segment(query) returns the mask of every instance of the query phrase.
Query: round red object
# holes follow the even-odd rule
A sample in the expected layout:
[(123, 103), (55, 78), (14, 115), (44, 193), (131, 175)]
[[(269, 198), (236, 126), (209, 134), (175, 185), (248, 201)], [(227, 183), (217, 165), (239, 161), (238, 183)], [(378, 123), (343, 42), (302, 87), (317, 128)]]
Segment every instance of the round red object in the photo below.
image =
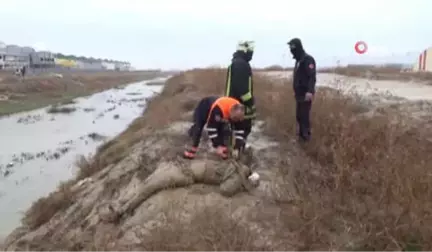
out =
[(363, 54), (367, 52), (368, 48), (367, 44), (365, 44), (367, 43), (363, 41), (359, 41), (355, 44), (354, 48), (356, 52), (356, 53), (361, 54)]

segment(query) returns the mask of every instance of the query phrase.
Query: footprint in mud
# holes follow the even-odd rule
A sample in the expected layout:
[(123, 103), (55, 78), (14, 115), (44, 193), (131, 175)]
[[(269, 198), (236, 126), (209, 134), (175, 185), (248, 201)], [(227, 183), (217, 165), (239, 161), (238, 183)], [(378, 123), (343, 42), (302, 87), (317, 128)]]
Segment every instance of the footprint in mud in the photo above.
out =
[(117, 120), (118, 118), (119, 120), (119, 114), (115, 114), (113, 117), (113, 119)]

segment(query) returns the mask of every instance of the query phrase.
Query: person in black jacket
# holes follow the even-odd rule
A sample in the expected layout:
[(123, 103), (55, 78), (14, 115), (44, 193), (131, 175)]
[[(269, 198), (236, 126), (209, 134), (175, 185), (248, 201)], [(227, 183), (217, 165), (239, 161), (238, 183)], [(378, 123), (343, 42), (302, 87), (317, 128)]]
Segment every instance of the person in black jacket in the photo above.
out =
[(226, 82), (225, 95), (236, 99), (245, 106), (245, 118), (242, 122), (241, 128), (238, 133), (241, 133), (243, 138), (242, 140), (243, 146), (240, 148), (243, 149), (246, 142), (247, 138), (251, 131), (253, 122), (256, 116), (255, 102), (253, 92), (253, 82), (252, 69), (249, 62), (251, 61), (254, 51), (254, 41), (242, 41), (238, 43), (236, 52), (233, 55), (232, 61), (228, 68)]
[(310, 55), (305, 52), (301, 40), (296, 37), (288, 42), (289, 47), (295, 61), (295, 66), (293, 72), (293, 85), (296, 102), (296, 118), (298, 126), (298, 130), (299, 140), (307, 141), (310, 140), (311, 135), (310, 116), (310, 112), (315, 91), (316, 77), (316, 66), (315, 59)]

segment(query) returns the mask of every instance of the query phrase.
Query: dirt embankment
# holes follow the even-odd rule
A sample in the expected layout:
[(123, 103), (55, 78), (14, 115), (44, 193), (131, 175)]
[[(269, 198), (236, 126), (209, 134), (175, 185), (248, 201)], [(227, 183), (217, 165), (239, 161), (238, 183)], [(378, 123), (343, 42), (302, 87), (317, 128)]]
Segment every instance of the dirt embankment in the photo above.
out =
[(428, 85), (432, 85), (432, 73), (428, 72), (403, 72), (400, 68), (392, 67), (381, 67), (359, 66), (349, 66), (347, 67), (339, 67), (333, 68), (323, 69), (319, 72), (326, 73), (332, 73), (346, 76), (355, 77), (359, 77), (371, 79), (376, 80), (387, 80), (410, 81), (416, 81), (423, 82)]
[(16, 77), (9, 73), (0, 72), (0, 116), (43, 107), (51, 104), (67, 102), (77, 97), (89, 95), (93, 93), (112, 88), (123, 84), (171, 75), (169, 73), (165, 73), (154, 71), (137, 71), (133, 72), (113, 72), (75, 73), (53, 74), (48, 73), (38, 76), (30, 76), (23, 79)]
[(432, 165), (432, 133), (425, 128), (425, 119), (415, 121), (390, 109), (376, 110), (354, 98), (327, 88), (320, 88), (314, 102), (313, 115), (313, 140), (305, 146), (295, 142), (295, 123), (293, 94), (288, 83), (282, 83), (261, 75), (256, 76), (255, 87), (259, 117), (251, 139), (253, 150), (244, 164), (261, 174), (261, 181), (258, 187), (250, 188), (237, 177), (232, 163), (214, 160), (213, 155), (202, 148), (198, 160), (186, 161), (178, 157), (186, 141), (184, 132), (187, 128), (191, 111), (202, 96), (222, 93), (226, 73), (221, 70), (197, 70), (183, 73), (170, 79), (161, 95), (151, 100), (145, 113), (118, 137), (102, 146), (93, 158), (80, 160), (77, 178), (62, 185), (48, 197), (40, 199), (26, 212), (22, 225), (5, 240), (5, 249), (46, 250), (253, 250), (428, 250), (432, 249), (432, 207), (430, 200), (432, 195), (430, 169)]

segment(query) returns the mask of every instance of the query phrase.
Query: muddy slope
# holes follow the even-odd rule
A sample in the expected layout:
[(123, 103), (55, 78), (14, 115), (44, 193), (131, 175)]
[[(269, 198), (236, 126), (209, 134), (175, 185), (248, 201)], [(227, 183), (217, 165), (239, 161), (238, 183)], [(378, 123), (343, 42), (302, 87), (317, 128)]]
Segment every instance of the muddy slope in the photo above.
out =
[[(187, 106), (177, 120), (158, 129), (150, 127), (134, 129), (134, 124), (117, 138), (101, 147), (98, 154), (91, 160), (81, 160), (81, 172), (77, 178), (64, 184), (47, 198), (39, 200), (27, 213), (22, 226), (18, 228), (5, 239), (4, 250), (46, 250), (75, 249), (86, 250), (95, 249), (102, 250), (133, 249), (137, 250), (190, 249), (232, 249), (237, 250), (254, 248), (261, 249), (285, 249), (294, 247), (284, 242), (289, 233), (284, 234), (277, 231), (277, 219), (281, 209), (275, 202), (283, 200), (288, 202), (295, 199), (296, 193), (293, 185), (286, 185), (285, 168), (289, 159), (275, 161), (280, 149), (277, 143), (267, 138), (262, 131), (263, 122), (256, 122), (250, 143), (253, 147), (245, 159), (242, 167), (247, 167), (248, 172), (239, 176), (240, 172), (238, 167), (230, 161), (221, 161), (203, 147), (197, 159), (191, 162), (178, 157), (186, 144), (185, 133), (190, 125), (189, 120), (193, 106)], [(261, 178), (259, 184), (251, 185), (244, 181), (252, 170), (258, 172)], [(190, 99), (190, 93), (180, 87), (171, 86), (166, 88), (181, 89), (178, 98), (183, 100)], [(120, 159), (112, 157), (120, 152), (125, 153)], [(134, 130), (138, 131), (133, 140), (129, 139)], [(152, 111), (151, 101), (149, 111), (144, 114), (144, 118)], [(112, 153), (105, 159), (102, 153)], [(168, 244), (163, 239), (169, 239), (173, 242)], [(289, 151), (297, 152), (295, 148)]]
[[(292, 108), (293, 101), (286, 98), (294, 96), (282, 85), (259, 76), (255, 79), (259, 117), (267, 120), (257, 122), (250, 142), (253, 146), (242, 165), (215, 159), (214, 154), (201, 149), (196, 160), (186, 161), (178, 157), (185, 144), (185, 132), (195, 104), (201, 96), (222, 93), (226, 72), (218, 70), (196, 70), (176, 76), (169, 80), (162, 93), (150, 102), (145, 113), (116, 138), (100, 147), (98, 153), (90, 160), (80, 160), (81, 171), (76, 179), (65, 183), (48, 197), (38, 201), (28, 210), (21, 226), (6, 238), (5, 245), (6, 250), (280, 250), (387, 250), (398, 250), (416, 248), (430, 248), (430, 207), (427, 203), (431, 192), (428, 174), (432, 159), (425, 155), (432, 146), (425, 138), (429, 134), (421, 128), (411, 128), (411, 124), (392, 124), (393, 112), (375, 116), (375, 111), (333, 91), (321, 90), (315, 101), (314, 118), (322, 122), (314, 124), (314, 137), (308, 146), (300, 146), (295, 140), (295, 118)], [(252, 169), (261, 175), (261, 183), (253, 185), (244, 182), (247, 169)], [(363, 115), (372, 110), (371, 121)]]
[[(255, 246), (264, 248), (273, 247), (282, 241), (273, 232), (262, 232), (265, 224), (272, 226), (275, 220), (269, 216), (268, 221), (254, 222), (253, 217), (263, 211), (272, 212), (276, 216), (278, 209), (269, 203), (277, 191), (279, 171), (280, 167), (268, 166), (277, 148), (277, 144), (262, 136), (259, 128), (255, 128), (255, 134), (251, 143), (256, 146), (253, 155), (261, 158), (250, 161), (262, 179), (260, 185), (253, 191), (240, 190), (234, 197), (225, 197), (220, 193), (227, 190), (238, 190), (227, 188), (233, 185), (219, 185), (219, 180), (213, 181), (202, 174), (191, 176), (187, 175), (194, 169), (215, 169), (227, 170), (232, 169), (229, 161), (219, 161), (210, 153), (202, 151), (199, 159), (192, 161), (186, 161), (177, 157), (184, 144), (184, 132), (190, 124), (186, 122), (179, 122), (159, 132), (152, 132), (153, 137), (148, 137), (130, 148), (128, 157), (116, 164), (107, 166), (93, 176), (76, 182), (63, 192), (68, 197), (46, 223), (39, 223), (34, 220), (27, 220), (30, 225), (19, 228), (7, 238), (5, 249), (9, 250), (24, 249), (36, 250), (61, 249), (121, 249), (144, 249), (149, 244), (143, 244), (146, 238), (159, 231), (160, 226), (170, 227), (177, 224), (171, 222), (173, 218), (186, 225), (195, 219), (198, 213), (216, 209), (230, 216), (236, 225), (246, 225), (250, 237), (258, 237), (253, 242)], [(119, 210), (139, 191), (140, 186), (147, 183), (155, 183), (154, 177), (160, 173), (165, 178), (174, 169), (185, 176), (184, 181), (179, 181), (178, 189), (162, 190), (148, 195), (148, 199), (143, 199), (142, 203), (131, 209), (123, 216), (118, 215)], [(39, 209), (39, 215), (49, 214), (46, 209)], [(30, 216), (43, 220), (42, 216)]]

